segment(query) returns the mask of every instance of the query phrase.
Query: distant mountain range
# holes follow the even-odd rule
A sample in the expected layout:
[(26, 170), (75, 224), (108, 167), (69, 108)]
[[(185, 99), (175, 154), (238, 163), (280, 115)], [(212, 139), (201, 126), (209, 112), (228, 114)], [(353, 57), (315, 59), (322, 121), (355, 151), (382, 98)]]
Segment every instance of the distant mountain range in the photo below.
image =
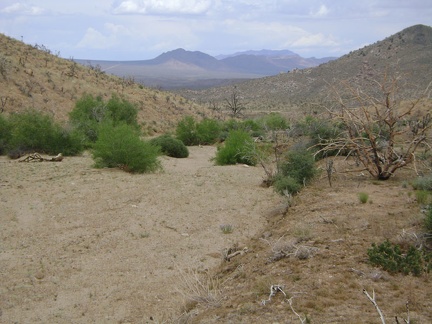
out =
[[(266, 77), (236, 83), (237, 91), (252, 110), (264, 111), (270, 109), (277, 111), (283, 111), (294, 107), (293, 111), (303, 111), (309, 109), (309, 113), (321, 107), (325, 101), (330, 99), (332, 92), (330, 85), (341, 86), (342, 81), (361, 86), (364, 91), (379, 92), (379, 82), (383, 82), (385, 76), (398, 75), (400, 79), (398, 94), (404, 98), (418, 98), (432, 82), (432, 27), (423, 25), (414, 25), (384, 39), (349, 53), (339, 58), (315, 67), (301, 69)], [(175, 91), (183, 96), (200, 103), (204, 102), (223, 105), (228, 93), (232, 93), (232, 86), (221, 86), (209, 89), (195, 90), (181, 90)]]
[(74, 60), (79, 63), (85, 65), (99, 66), (104, 71), (122, 77), (130, 77), (147, 86), (160, 87), (165, 89), (186, 88), (204, 88), (236, 81), (263, 77), (298, 69), (313, 67), (334, 59), (336, 57), (316, 58), (304, 58), (290, 50), (272, 50), (248, 51), (215, 57), (199, 51), (190, 51), (180, 48), (175, 50), (164, 53), (153, 59), (134, 61), (124, 61)]

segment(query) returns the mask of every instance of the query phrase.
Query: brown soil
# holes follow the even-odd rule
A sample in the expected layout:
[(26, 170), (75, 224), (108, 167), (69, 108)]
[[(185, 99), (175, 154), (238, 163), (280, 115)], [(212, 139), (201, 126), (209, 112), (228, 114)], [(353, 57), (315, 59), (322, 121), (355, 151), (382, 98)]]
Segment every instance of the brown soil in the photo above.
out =
[[(419, 277), (390, 274), (369, 264), (366, 253), (372, 242), (380, 243), (386, 239), (403, 244), (416, 244), (421, 236), (423, 216), (412, 189), (404, 183), (416, 176), (410, 169), (402, 170), (393, 178), (384, 182), (375, 181), (357, 172), (344, 172), (355, 167), (338, 160), (331, 189), (324, 173), (311, 185), (303, 189), (285, 214), (286, 202), (271, 189), (261, 187), (263, 172), (260, 167), (232, 166), (214, 166), (210, 160), (215, 154), (215, 147), (191, 147), (189, 159), (162, 158), (164, 173), (133, 175), (119, 170), (93, 169), (91, 156), (65, 158), (62, 162), (17, 163), (2, 156), (0, 166), (0, 235), (1, 240), (0, 261), (0, 323), (301, 323), (287, 302), (290, 297), (294, 309), (303, 319), (307, 315), (311, 323), (379, 323), (380, 319), (374, 307), (361, 291), (375, 292), (379, 306), (390, 323), (396, 315), (401, 323), (407, 318), (406, 301), (409, 305), (411, 323), (432, 323), (432, 284), (429, 273)], [(234, 257), (229, 263), (221, 258), (222, 250), (238, 246), (239, 250), (247, 246), (249, 252)], [(271, 285), (280, 285), (287, 298), (280, 290), (263, 306), (262, 301), (268, 299)], [(359, 203), (358, 192), (369, 193), (369, 203)], [(234, 230), (229, 234), (224, 234), (219, 225), (231, 225)], [(289, 253), (281, 257), (281, 250)]]
[[(180, 312), (184, 298), (179, 277), (191, 269), (203, 271), (221, 263), (221, 251), (257, 234), (266, 224), (266, 214), (282, 200), (271, 189), (260, 187), (263, 173), (260, 168), (240, 165), (220, 167), (214, 165), (210, 160), (215, 154), (215, 147), (191, 147), (189, 159), (162, 158), (164, 171), (156, 174), (134, 175), (119, 170), (93, 169), (91, 156), (67, 157), (61, 162), (18, 163), (1, 156), (0, 171), (0, 234), (1, 239), (0, 262), (0, 323), (117, 323), (121, 322), (144, 323), (149, 319), (160, 320)], [(224, 234), (219, 227), (224, 224), (233, 226), (232, 234)]]

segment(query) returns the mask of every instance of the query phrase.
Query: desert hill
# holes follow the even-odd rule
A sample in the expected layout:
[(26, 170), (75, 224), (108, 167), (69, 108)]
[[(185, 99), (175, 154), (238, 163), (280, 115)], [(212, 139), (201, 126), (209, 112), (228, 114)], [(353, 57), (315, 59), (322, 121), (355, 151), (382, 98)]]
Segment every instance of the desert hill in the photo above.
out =
[[(395, 34), (373, 44), (349, 53), (337, 59), (316, 67), (297, 70), (268, 77), (246, 81), (236, 84), (237, 91), (252, 110), (273, 111), (296, 111), (305, 106), (310, 109), (310, 104), (325, 100), (329, 94), (328, 85), (337, 84), (343, 80), (349, 80), (353, 82), (360, 81), (365, 78), (380, 78), (385, 71), (397, 72), (404, 76), (404, 84), (402, 93), (405, 97), (415, 95), (420, 91), (424, 90), (432, 79), (432, 28), (424, 25), (417, 25), (405, 29)], [(190, 90), (178, 91), (184, 96), (198, 102), (204, 103), (215, 102), (222, 105), (224, 100), (229, 97), (233, 90), (231, 86), (223, 86), (199, 91)]]
[(171, 128), (185, 115), (202, 116), (208, 113), (208, 109), (187, 100), (175, 94), (147, 88), (140, 84), (136, 83), (130, 78), (122, 78), (106, 74), (97, 66), (85, 67), (72, 60), (63, 59), (53, 53), (43, 45), (29, 45), (4, 35), (0, 34), (0, 85), (1, 111), (6, 114), (17, 112), (30, 108), (52, 114), (55, 119), (65, 121), (77, 100), (85, 93), (100, 96), (105, 99), (110, 98), (112, 94), (116, 94), (135, 104), (139, 110), (138, 117), (139, 121), (149, 133), (158, 132)]

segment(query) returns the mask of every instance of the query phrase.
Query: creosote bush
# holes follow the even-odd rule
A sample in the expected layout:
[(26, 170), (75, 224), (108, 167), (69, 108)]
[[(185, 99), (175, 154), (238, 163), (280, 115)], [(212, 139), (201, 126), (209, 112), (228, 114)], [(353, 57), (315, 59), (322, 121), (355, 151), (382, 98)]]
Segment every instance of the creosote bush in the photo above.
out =
[(94, 143), (92, 152), (95, 163), (95, 167), (101, 168), (106, 167), (110, 168), (119, 167), (132, 173), (144, 173), (156, 171), (161, 167), (158, 157), (160, 153), (158, 146), (154, 146), (150, 142), (141, 140), (138, 131), (129, 125), (125, 124), (114, 125), (108, 122), (99, 126), (99, 135), (97, 141)]
[(168, 156), (178, 158), (186, 158), (190, 155), (188, 149), (183, 142), (169, 135), (162, 135), (152, 139), (151, 138), (150, 143), (155, 146), (159, 146), (162, 153)]
[(219, 146), (216, 154), (215, 161), (216, 165), (230, 165), (240, 163), (254, 166), (258, 162), (252, 158), (254, 156), (250, 152), (253, 148), (255, 144), (251, 136), (246, 132), (242, 130), (236, 130), (230, 132), (224, 144)]
[(393, 244), (387, 240), (379, 245), (373, 243), (371, 248), (367, 252), (370, 262), (374, 265), (380, 266), (385, 270), (391, 273), (402, 273), (406, 275), (411, 273), (416, 276), (421, 275), (423, 271), (428, 271), (430, 268), (429, 257), (421, 251), (412, 246), (409, 247), (407, 251), (403, 251), (399, 245)]
[(303, 186), (312, 180), (317, 173), (317, 170), (315, 166), (315, 160), (313, 154), (303, 146), (298, 147), (290, 150), (283, 157), (279, 164), (277, 173), (275, 177), (274, 188), (277, 192), (283, 195), (287, 193), (293, 195), (299, 192)]
[(293, 195), (301, 191), (302, 185), (297, 180), (289, 176), (277, 176), (275, 180), (273, 185), (276, 192), (282, 195), (284, 195), (287, 193)]
[(176, 131), (176, 137), (183, 142), (186, 146), (191, 146), (200, 144), (199, 143), (199, 141), (196, 128), (196, 123), (197, 124), (194, 118), (190, 116), (186, 116), (177, 124)]
[(114, 95), (111, 98), (108, 102), (104, 102), (100, 96), (95, 98), (91, 95), (85, 95), (76, 102), (74, 109), (70, 112), (69, 117), (71, 122), (78, 130), (84, 134), (89, 145), (97, 140), (98, 136), (98, 127), (103, 122), (110, 122), (114, 125), (121, 123), (127, 124), (134, 128), (139, 129), (137, 121), (137, 109), (129, 102)]
[(4, 116), (0, 114), (0, 155), (3, 155), (7, 153), (7, 147), (8, 143), (10, 140), (10, 125), (8, 121)]
[(428, 176), (419, 177), (412, 181), (412, 186), (415, 190), (432, 191), (432, 175), (426, 175)]
[(281, 115), (280, 113), (273, 112), (269, 114), (262, 117), (257, 120), (257, 122), (263, 129), (268, 130), (285, 130), (289, 128), (290, 127), (289, 123), (286, 118)]
[(52, 117), (46, 114), (33, 110), (29, 110), (25, 112), (10, 115), (7, 122), (2, 126), (3, 130), (7, 129), (10, 135), (2, 136), (5, 141), (3, 145), (6, 151), (10, 153), (19, 151), (22, 154), (35, 152), (55, 155), (61, 153), (64, 155), (73, 155), (79, 153), (83, 150), (82, 139), (79, 133), (72, 128), (63, 127), (56, 123)]
[(215, 143), (219, 141), (221, 137), (221, 127), (220, 123), (216, 120), (210, 119), (204, 119), (198, 123), (192, 116), (186, 116), (179, 122), (176, 128), (176, 137), (183, 142), (186, 146), (201, 145), (210, 145)]

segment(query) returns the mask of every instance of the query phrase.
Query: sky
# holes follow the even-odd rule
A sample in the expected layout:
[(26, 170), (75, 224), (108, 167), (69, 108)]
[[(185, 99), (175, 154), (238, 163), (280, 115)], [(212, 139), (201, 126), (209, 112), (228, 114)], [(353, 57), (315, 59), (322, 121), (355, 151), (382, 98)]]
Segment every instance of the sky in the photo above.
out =
[(54, 53), (68, 59), (111, 60), (145, 60), (154, 58), (165, 52), (180, 48), (192, 51), (200, 51), (213, 56), (236, 53), (241, 51), (266, 49), (275, 50), (288, 49), (304, 57), (317, 57), (340, 56), (381, 40), (406, 28), (418, 24), (432, 26), (432, 0), (426, 0), (68, 0), (64, 1), (58, 0), (0, 0), (0, 33), (33, 45), (43, 45)]

